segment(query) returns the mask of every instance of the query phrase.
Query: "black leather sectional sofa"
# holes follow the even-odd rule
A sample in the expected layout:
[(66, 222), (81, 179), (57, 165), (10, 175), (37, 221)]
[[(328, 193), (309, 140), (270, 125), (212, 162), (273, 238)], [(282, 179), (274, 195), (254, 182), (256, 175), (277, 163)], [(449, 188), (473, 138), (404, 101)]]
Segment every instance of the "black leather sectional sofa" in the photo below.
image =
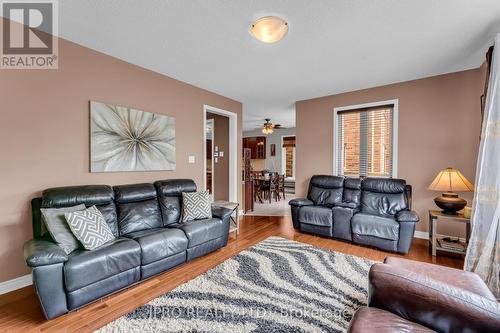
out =
[[(32, 268), (33, 282), (45, 317), (50, 319), (79, 308), (112, 293), (116, 292), (178, 265), (223, 247), (227, 244), (231, 210), (218, 207), (213, 208), (211, 219), (197, 220), (179, 224), (182, 201), (182, 192), (196, 192), (196, 185), (192, 180), (176, 179), (159, 181), (152, 184), (137, 184), (117, 186), (97, 185), (66, 187), (46, 189), (41, 197), (32, 200), (34, 239), (25, 244), (24, 253), (26, 263)], [(76, 250), (68, 255), (48, 237), (41, 237), (41, 219), (40, 208), (57, 208), (74, 206), (79, 204), (94, 205), (101, 211), (116, 238), (115, 240), (92, 251)]]
[(316, 175), (311, 178), (307, 198), (303, 199), (295, 199), (290, 201), (293, 224), (294, 228), (306, 232), (340, 239), (360, 244), (372, 246), (389, 251), (407, 254), (413, 239), (416, 224), (419, 220), (418, 215), (411, 210), (412, 193), (411, 186), (401, 179), (375, 178), (351, 178), (323, 175)]

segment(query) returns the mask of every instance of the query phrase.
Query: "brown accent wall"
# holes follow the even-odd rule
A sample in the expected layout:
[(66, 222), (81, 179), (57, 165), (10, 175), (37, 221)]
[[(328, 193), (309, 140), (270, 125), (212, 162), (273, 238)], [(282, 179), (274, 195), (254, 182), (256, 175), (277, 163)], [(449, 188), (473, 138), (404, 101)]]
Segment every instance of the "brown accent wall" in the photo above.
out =
[[(173, 178), (193, 178), (202, 189), (204, 148), (203, 135), (203, 106), (206, 104), (238, 114), (238, 156), (241, 156), (241, 134), (242, 104), (238, 102), (131, 64), (64, 40), (59, 40), (59, 70), (0, 70), (0, 150), (1, 154), (0, 175), (0, 282), (30, 273), (23, 260), (23, 243), (32, 238), (30, 200), (48, 187), (87, 184), (125, 184)], [(89, 100), (93, 100), (132, 107), (142, 110), (176, 117), (176, 153), (177, 167), (175, 171), (145, 172), (89, 173)], [(188, 164), (188, 155), (195, 155), (196, 164)], [(241, 184), (238, 180), (238, 194), (241, 202)], [(238, 171), (242, 163), (238, 158)]]
[(212, 170), (214, 178), (214, 200), (229, 200), (229, 153), (230, 155), (229, 146), (229, 118), (224, 116), (211, 113), (207, 113), (207, 119), (214, 119), (214, 154), (215, 152), (215, 147), (218, 147), (218, 153), (223, 152), (223, 157), (217, 157), (217, 162), (214, 161), (214, 170)]
[[(484, 77), (481, 68), (454, 73), (341, 94), (296, 102), (297, 162), (297, 170), (296, 193), (300, 196), (306, 194), (310, 177), (315, 174), (333, 174), (333, 108), (338, 107), (395, 99), (399, 99), (398, 146), (398, 177), (406, 179), (414, 188), (413, 205), (422, 220), (417, 226), (417, 230), (427, 231), (428, 209), (437, 209), (432, 199), (439, 193), (426, 190), (438, 171), (449, 166), (460, 169), (468, 179), (474, 182), (480, 130), (480, 98)], [(442, 226), (438, 232), (463, 235), (463, 231), (452, 224)], [(472, 195), (464, 192), (463, 196), (471, 205)]]

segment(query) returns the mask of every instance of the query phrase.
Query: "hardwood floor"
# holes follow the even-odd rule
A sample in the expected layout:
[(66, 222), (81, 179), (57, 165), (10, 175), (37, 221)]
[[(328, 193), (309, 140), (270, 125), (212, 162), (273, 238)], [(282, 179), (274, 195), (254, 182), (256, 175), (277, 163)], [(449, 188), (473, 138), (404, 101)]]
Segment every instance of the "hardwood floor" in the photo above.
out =
[[(182, 265), (142, 283), (85, 307), (79, 311), (73, 312), (49, 321), (45, 320), (39, 307), (37, 298), (31, 286), (0, 296), (0, 331), (14, 332), (18, 331), (29, 332), (50, 332), (54, 331), (71, 332), (89, 332), (104, 325), (142, 305), (203, 273), (243, 250), (271, 236), (279, 236), (297, 241), (311, 244), (315, 246), (374, 260), (381, 261), (387, 256), (399, 256), (394, 254), (348, 243), (300, 233), (293, 230), (290, 217), (271, 217), (245, 216), (242, 221), (240, 235), (231, 234), (228, 246), (203, 257)], [(406, 258), (420, 261), (429, 262), (456, 268), (462, 268), (463, 258), (440, 255), (434, 258), (429, 254), (427, 240), (415, 239), (412, 249)]]

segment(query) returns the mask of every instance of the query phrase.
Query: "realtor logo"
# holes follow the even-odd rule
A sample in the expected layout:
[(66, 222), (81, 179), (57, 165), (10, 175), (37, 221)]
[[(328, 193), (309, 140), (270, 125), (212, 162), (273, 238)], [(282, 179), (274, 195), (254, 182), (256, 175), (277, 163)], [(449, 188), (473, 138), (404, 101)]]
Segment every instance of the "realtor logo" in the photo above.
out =
[(1, 1), (2, 28), (1, 55), (0, 68), (5, 69), (58, 69), (57, 45), (57, 1)]

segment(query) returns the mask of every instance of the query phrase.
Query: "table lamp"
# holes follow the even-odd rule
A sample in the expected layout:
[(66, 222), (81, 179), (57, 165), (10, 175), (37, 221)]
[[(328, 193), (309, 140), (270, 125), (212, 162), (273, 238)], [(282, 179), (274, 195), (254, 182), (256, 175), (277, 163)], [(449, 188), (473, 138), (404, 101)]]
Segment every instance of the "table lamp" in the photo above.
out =
[(444, 214), (453, 215), (457, 215), (458, 211), (463, 209), (468, 202), (462, 198), (460, 198), (456, 192), (473, 192), (473, 186), (458, 169), (446, 168), (438, 173), (438, 174), (434, 180), (430, 185), (428, 189), (434, 191), (438, 191), (445, 192), (440, 196), (436, 197), (434, 201), (438, 207), (442, 209)]

